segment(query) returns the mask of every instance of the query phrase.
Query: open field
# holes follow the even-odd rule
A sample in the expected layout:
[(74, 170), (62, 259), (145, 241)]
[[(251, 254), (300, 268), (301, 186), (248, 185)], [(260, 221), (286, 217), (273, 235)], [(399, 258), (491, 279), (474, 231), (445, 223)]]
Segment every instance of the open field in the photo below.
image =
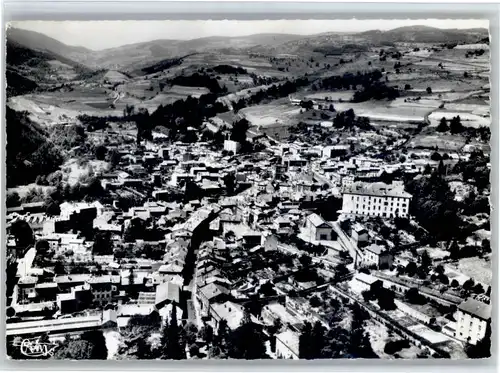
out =
[(344, 111), (352, 108), (357, 116), (363, 116), (375, 121), (387, 121), (421, 123), (425, 121), (426, 115), (439, 105), (435, 102), (430, 102), (428, 107), (422, 103), (409, 102), (405, 103), (403, 99), (399, 99), (392, 101), (377, 101), (379, 102), (370, 101), (359, 103), (335, 103), (334, 108), (338, 111)]
[(68, 65), (57, 60), (50, 60), (52, 61), (48, 61), (48, 63), (53, 70), (52, 71), (54, 75), (65, 80), (72, 80), (76, 78), (77, 74), (75, 70), (72, 66)]
[(278, 104), (273, 104), (259, 105), (242, 109), (240, 112), (246, 119), (250, 121), (252, 125), (259, 127), (264, 127), (279, 124), (288, 124), (290, 120), (300, 113), (301, 108), (297, 106), (289, 104), (285, 102), (286, 103)]
[(465, 144), (465, 140), (463, 137), (446, 134), (439, 133), (431, 134), (425, 134), (423, 133), (418, 135), (409, 142), (408, 145), (409, 148), (426, 148), (426, 149), (438, 147), (439, 150), (457, 151), (461, 149)]
[(431, 127), (432, 126), (438, 126), (440, 121), (443, 117), (450, 121), (454, 117), (459, 116), (464, 127), (474, 127), (472, 128), (486, 127), (490, 126), (491, 122), (491, 118), (488, 116), (484, 116), (464, 111), (456, 111), (440, 110), (433, 112), (429, 117)]
[(475, 257), (470, 258), (463, 258), (459, 260), (458, 265), (452, 263), (448, 264), (448, 266), (457, 270), (461, 273), (475, 280), (487, 285), (491, 285), (492, 281), (492, 265), (491, 261)]
[(330, 101), (336, 102), (343, 101), (350, 101), (355, 91), (350, 90), (348, 91), (338, 91), (334, 92), (328, 91), (323, 91), (311, 93), (308, 93), (303, 96), (298, 96), (297, 98), (303, 98), (307, 100), (325, 100), (326, 97)]

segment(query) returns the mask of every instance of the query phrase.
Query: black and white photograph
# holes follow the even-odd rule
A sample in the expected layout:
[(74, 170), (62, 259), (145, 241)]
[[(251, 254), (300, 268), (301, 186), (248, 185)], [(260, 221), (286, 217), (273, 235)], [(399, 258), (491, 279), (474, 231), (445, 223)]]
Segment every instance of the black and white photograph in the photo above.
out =
[(475, 359), (491, 357), (491, 323), (492, 261), (490, 217), (490, 21), (483, 19), (428, 19), (45, 21), (12, 21), (6, 26), (5, 193), (6, 258), (4, 268), (6, 351), (10, 360), (151, 360)]

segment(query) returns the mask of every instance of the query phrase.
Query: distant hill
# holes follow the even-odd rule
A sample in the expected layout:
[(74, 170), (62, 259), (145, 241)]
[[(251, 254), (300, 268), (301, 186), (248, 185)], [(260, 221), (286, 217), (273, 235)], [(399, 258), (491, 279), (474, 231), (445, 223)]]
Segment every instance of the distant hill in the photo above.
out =
[(6, 106), (6, 124), (7, 142), (6, 151), (7, 187), (34, 182), (37, 175), (46, 175), (54, 171), (59, 167), (63, 160), (60, 152), (48, 138), (47, 133), (39, 126), (30, 120), (26, 112), (18, 112)]
[(405, 42), (428, 43), (472, 43), (488, 36), (488, 29), (442, 29), (425, 26), (408, 26), (406, 27), (402, 27), (383, 32), (379, 31), (369, 31), (358, 34), (375, 43), (379, 43), (383, 41), (390, 42)]
[(93, 51), (83, 47), (69, 46), (59, 41), (41, 33), (15, 28), (7, 28), (6, 35), (8, 41), (13, 42), (36, 51), (48, 52), (48, 53), (64, 57), (76, 62), (83, 64), (86, 64)]
[(20, 44), (12, 40), (8, 39), (6, 45), (6, 67), (7, 89), (7, 96), (19, 95), (31, 92), (35, 90), (45, 83), (58, 83), (81, 77), (88, 77), (92, 70), (66, 57), (58, 55), (52, 52), (33, 49)]
[(314, 35), (274, 34), (260, 34), (232, 37), (222, 37), (216, 36), (187, 40), (180, 40), (164, 39), (130, 44), (98, 51), (94, 51), (81, 47), (69, 46), (45, 35), (39, 33), (12, 28), (8, 29), (7, 34), (8, 40), (37, 51), (47, 52), (79, 63), (95, 69), (108, 69), (133, 72), (157, 64), (162, 65), (162, 61), (178, 58), (195, 52), (216, 52), (225, 53), (252, 52), (273, 54), (274, 53), (309, 53), (315, 51), (342, 53), (342, 45), (349, 45), (348, 51), (363, 50), (368, 46), (389, 45), (394, 42), (459, 43), (474, 43), (489, 37), (488, 29), (441, 29), (424, 26), (409, 26), (386, 31), (373, 30), (359, 33), (330, 32)]

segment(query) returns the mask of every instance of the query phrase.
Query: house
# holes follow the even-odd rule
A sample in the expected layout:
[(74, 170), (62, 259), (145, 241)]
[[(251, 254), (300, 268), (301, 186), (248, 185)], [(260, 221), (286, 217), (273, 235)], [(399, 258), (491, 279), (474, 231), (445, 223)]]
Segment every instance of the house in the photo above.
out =
[(392, 267), (393, 259), (393, 255), (386, 251), (384, 247), (376, 244), (371, 244), (365, 248), (363, 256), (363, 262), (368, 265), (374, 265), (378, 268), (388, 268)]
[(87, 283), (90, 285), (90, 289), (93, 297), (93, 301), (101, 306), (103, 306), (109, 303), (113, 302), (113, 297), (118, 291), (118, 281), (116, 282), (113, 281), (112, 276), (107, 275), (103, 276), (98, 276), (90, 278)]
[(280, 359), (290, 359), (299, 360), (299, 333), (291, 330), (287, 330), (283, 332), (276, 335), (276, 356)]
[(361, 294), (364, 291), (371, 291), (377, 288), (382, 288), (383, 284), (381, 280), (371, 275), (364, 273), (359, 272), (355, 274), (352, 281), (355, 286), (352, 287)]
[(407, 218), (409, 211), (409, 206), (412, 195), (404, 191), (404, 187), (399, 184), (388, 185), (382, 182), (372, 183), (365, 183), (357, 182), (344, 188), (342, 192), (343, 203), (342, 212), (349, 215), (379, 216), (380, 217), (400, 217)]
[(164, 282), (166, 283), (159, 284), (156, 288), (154, 303), (156, 308), (159, 309), (163, 308), (166, 305), (174, 302), (179, 305), (180, 301), (180, 296), (181, 290), (179, 285), (172, 282)]
[(60, 205), (60, 214), (61, 218), (68, 221), (73, 213), (80, 214), (87, 216), (91, 216), (94, 214), (96, 215), (92, 217), (92, 219), (103, 214), (104, 210), (104, 206), (100, 202), (96, 201), (95, 202), (89, 203), (84, 202), (76, 203), (65, 202)]
[(303, 322), (294, 315), (291, 314), (284, 305), (276, 302), (271, 302), (263, 307), (261, 313), (262, 320), (269, 325), (274, 324), (278, 319), (283, 325), (287, 325), (299, 331), (303, 324)]
[(222, 302), (228, 298), (229, 291), (226, 287), (213, 283), (207, 285), (197, 289), (197, 296), (201, 306), (201, 312), (206, 316), (208, 316), (210, 308), (210, 304), (218, 302)]
[(457, 319), (457, 326), (455, 334), (455, 338), (475, 345), (479, 341), (485, 336), (487, 325), (491, 320), (491, 306), (472, 298), (468, 298), (465, 302), (461, 303), (458, 307), (456, 321)]
[(316, 213), (313, 213), (306, 218), (305, 227), (309, 235), (312, 240), (319, 241), (332, 240), (332, 236), (333, 230), (330, 224), (328, 223)]
[(351, 235), (352, 239), (356, 242), (358, 247), (362, 247), (363, 246), (367, 243), (369, 239), (369, 235), (367, 229), (359, 223), (355, 223), (352, 227), (351, 231)]
[(210, 306), (210, 316), (213, 322), (214, 328), (216, 331), (222, 318), (227, 322), (227, 326), (232, 330), (236, 329), (240, 326), (245, 315), (245, 309), (242, 305), (234, 303), (230, 301), (226, 301), (225, 303), (216, 303)]
[(231, 140), (224, 140), (224, 150), (228, 151), (229, 152), (233, 152), (233, 154), (237, 154), (238, 152), (241, 148), (241, 144), (238, 142)]
[(71, 288), (71, 293), (63, 293), (57, 294), (56, 302), (58, 309), (61, 314), (69, 314), (81, 311), (87, 308), (91, 305), (92, 300), (92, 296), (91, 289), (89, 284), (84, 284)]
[(325, 158), (330, 158), (337, 157), (345, 155), (349, 152), (350, 146), (348, 145), (332, 145), (330, 146), (325, 146), (322, 150), (322, 157)]

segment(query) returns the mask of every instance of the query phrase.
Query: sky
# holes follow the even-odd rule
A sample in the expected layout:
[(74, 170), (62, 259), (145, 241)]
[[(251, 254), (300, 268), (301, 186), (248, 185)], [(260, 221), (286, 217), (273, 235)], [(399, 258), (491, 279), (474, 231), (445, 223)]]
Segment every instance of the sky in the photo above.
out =
[(122, 45), (161, 39), (169, 39), (186, 40), (211, 36), (242, 36), (260, 33), (283, 33), (309, 35), (326, 32), (360, 32), (370, 30), (388, 30), (399, 27), (414, 25), (422, 25), (440, 28), (488, 28), (488, 20), (446, 19), (394, 20), (368, 19), (370, 20), (341, 19), (343, 20), (266, 20), (244, 21), (231, 20), (173, 21), (23, 21), (11, 22), (11, 26), (28, 30), (39, 32), (72, 46), (81, 46), (95, 50), (117, 47)]

